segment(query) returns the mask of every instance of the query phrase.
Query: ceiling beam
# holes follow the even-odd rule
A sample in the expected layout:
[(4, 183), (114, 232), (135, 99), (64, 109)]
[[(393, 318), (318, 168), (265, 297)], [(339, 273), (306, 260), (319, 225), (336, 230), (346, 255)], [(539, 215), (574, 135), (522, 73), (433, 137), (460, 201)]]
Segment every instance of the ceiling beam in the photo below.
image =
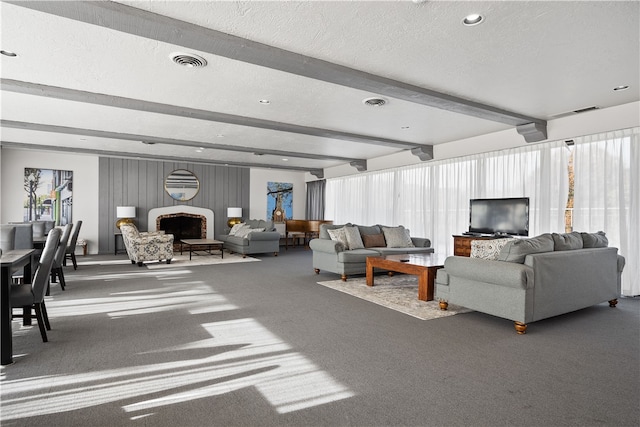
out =
[(178, 106), (91, 92), (8, 79), (0, 79), (0, 89), (5, 91), (99, 105), (188, 118), (264, 129), (313, 136), (323, 138), (335, 139), (402, 149), (411, 149), (422, 145), (409, 142), (356, 134), (326, 129), (298, 125), (261, 119)]
[(363, 160), (358, 158), (354, 158), (287, 151), (273, 150), (224, 144), (214, 144), (207, 142), (198, 141), (180, 140), (145, 135), (122, 133), (98, 130), (26, 122), (7, 120), (0, 120), (0, 127), (64, 134), (78, 135), (101, 138), (143, 142), (150, 144), (163, 144), (179, 146), (198, 147), (226, 151), (253, 153), (257, 155), (271, 155), (283, 157), (303, 158), (317, 160), (337, 160), (347, 162)]
[(179, 157), (137, 153), (127, 153), (119, 151), (99, 150), (76, 147), (66, 147), (36, 144), (32, 144), (10, 141), (0, 140), (0, 146), (8, 148), (57, 152), (69, 152), (79, 154), (85, 154), (119, 158), (149, 160), (169, 162), (177, 163), (184, 162), (199, 164), (240, 167), (272, 169), (298, 171), (309, 172), (318, 170), (314, 168), (289, 166), (275, 166), (271, 164), (242, 162), (225, 161), (221, 160), (204, 159), (199, 157)]
[(8, 1), (12, 4), (137, 36), (181, 46), (216, 55), (314, 79), (349, 87), (428, 106), (514, 126), (533, 123), (546, 128), (546, 121), (477, 102), (416, 86), (271, 46), (133, 7), (114, 2), (60, 1)]

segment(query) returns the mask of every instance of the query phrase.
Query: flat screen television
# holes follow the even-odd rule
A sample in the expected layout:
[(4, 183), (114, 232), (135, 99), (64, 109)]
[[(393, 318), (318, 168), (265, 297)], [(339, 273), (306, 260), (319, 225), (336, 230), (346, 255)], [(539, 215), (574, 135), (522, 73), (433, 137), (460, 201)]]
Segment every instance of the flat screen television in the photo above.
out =
[(529, 198), (524, 197), (520, 198), (470, 199), (470, 216), (469, 233), (492, 234), (504, 234), (522, 236), (528, 236), (529, 232)]

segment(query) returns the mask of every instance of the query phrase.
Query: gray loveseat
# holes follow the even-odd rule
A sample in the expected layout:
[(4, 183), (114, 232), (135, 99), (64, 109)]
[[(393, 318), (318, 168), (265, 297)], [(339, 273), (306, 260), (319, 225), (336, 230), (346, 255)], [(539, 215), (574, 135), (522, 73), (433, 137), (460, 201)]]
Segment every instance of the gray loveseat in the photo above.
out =
[(280, 233), (276, 230), (272, 221), (258, 220), (253, 219), (245, 222), (246, 226), (244, 231), (239, 231), (237, 235), (226, 234), (218, 236), (218, 239), (224, 242), (224, 248), (230, 252), (242, 254), (244, 258), (248, 254), (266, 253), (271, 252), (277, 257), (279, 251)]
[[(409, 231), (402, 226), (394, 227), (388, 227), (379, 225), (367, 226), (361, 226), (348, 223), (340, 225), (334, 224), (321, 224), (318, 238), (310, 241), (309, 246), (313, 253), (313, 269), (318, 275), (322, 270), (340, 274), (342, 280), (346, 281), (349, 275), (366, 273), (366, 257), (393, 254), (424, 253), (432, 253), (431, 242), (426, 238), (409, 237)], [(345, 227), (349, 231), (349, 241), (332, 240), (329, 230), (338, 230)]]
[(511, 239), (501, 248), (497, 241), (472, 242), (472, 245), (493, 245), (494, 251), (486, 251), (484, 258), (472, 258), (455, 256), (447, 257), (443, 269), (438, 270), (435, 287), (435, 297), (443, 310), (450, 303), (514, 321), (516, 330), (520, 334), (524, 334), (528, 323), (574, 311), (607, 301), (614, 308), (620, 293), (621, 275), (625, 262), (625, 258), (617, 254), (617, 248), (609, 247), (604, 233), (583, 233), (573, 232), (564, 234), (545, 234), (529, 239)]

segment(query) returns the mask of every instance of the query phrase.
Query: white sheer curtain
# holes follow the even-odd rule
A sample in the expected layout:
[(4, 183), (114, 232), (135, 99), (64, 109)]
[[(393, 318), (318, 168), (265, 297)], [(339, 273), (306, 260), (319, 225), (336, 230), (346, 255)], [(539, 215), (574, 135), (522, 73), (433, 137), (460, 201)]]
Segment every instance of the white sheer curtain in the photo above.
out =
[(394, 171), (383, 171), (374, 173), (368, 173), (340, 178), (327, 180), (326, 189), (326, 198), (325, 219), (332, 220), (337, 224), (350, 222), (356, 224), (366, 225), (377, 224), (393, 224), (394, 196)]
[(626, 261), (622, 282), (622, 294), (629, 296), (640, 295), (640, 202), (640, 155), (639, 128), (631, 128), (607, 133), (575, 138), (574, 155), (574, 201), (573, 224), (574, 230), (592, 232), (601, 230), (606, 232), (610, 245), (618, 247), (619, 253), (625, 257)]
[(530, 197), (530, 236), (546, 232), (564, 232), (564, 213), (568, 192), (568, 150), (562, 141), (550, 143), (531, 145), (514, 149), (427, 163), (403, 168), (327, 180), (327, 209), (324, 217), (340, 223), (403, 225), (411, 230), (413, 236), (430, 238), (436, 251), (449, 254), (453, 253), (453, 235), (468, 230), (469, 216), (469, 200), (473, 198), (496, 197)]

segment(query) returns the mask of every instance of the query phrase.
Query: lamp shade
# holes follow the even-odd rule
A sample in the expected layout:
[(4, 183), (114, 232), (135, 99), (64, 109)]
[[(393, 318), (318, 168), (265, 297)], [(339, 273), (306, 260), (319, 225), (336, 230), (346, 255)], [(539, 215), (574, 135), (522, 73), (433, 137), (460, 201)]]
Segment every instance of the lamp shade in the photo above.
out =
[(136, 216), (136, 207), (132, 206), (118, 206), (116, 209), (116, 217), (119, 218), (135, 218)]
[(230, 218), (238, 218), (242, 217), (242, 208), (236, 207), (231, 207), (227, 208), (227, 217)]

